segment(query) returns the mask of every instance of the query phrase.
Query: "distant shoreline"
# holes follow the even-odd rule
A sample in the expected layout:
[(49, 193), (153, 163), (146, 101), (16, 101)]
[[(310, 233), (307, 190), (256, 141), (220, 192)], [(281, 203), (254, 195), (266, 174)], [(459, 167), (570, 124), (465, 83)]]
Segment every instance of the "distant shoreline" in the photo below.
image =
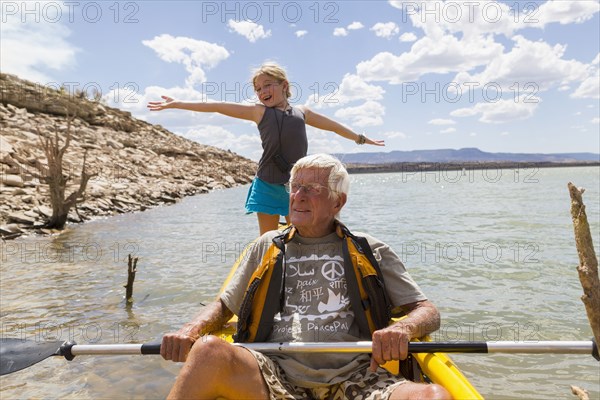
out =
[(521, 162), (401, 162), (380, 164), (346, 163), (346, 169), (350, 174), (373, 173), (411, 172), (453, 171), (495, 169), (508, 169), (523, 170), (539, 168), (587, 167), (600, 166), (600, 162), (587, 162), (583, 161), (571, 162), (526, 162)]

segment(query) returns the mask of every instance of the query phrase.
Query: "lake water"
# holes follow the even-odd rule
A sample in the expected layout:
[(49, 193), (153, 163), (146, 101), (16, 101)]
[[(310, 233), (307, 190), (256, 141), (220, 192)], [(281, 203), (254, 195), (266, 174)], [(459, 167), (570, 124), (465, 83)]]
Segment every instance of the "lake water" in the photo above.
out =
[[(589, 340), (592, 335), (580, 297), (582, 292), (575, 267), (578, 263), (570, 214), (569, 181), (587, 189), (584, 198), (596, 248), (600, 242), (600, 167), (499, 170), (477, 170), (353, 175), (349, 199), (341, 218), (352, 230), (368, 232), (388, 243), (401, 257), (412, 275), (443, 314), (442, 329), (432, 336), (438, 340)], [(203, 305), (213, 300), (240, 250), (259, 233), (254, 215), (243, 215), (246, 186), (185, 199), (176, 205), (74, 225), (58, 236), (23, 238), (1, 244), (0, 307), (2, 337), (17, 337), (38, 340), (70, 339), (82, 343), (133, 343), (154, 341), (188, 321)], [(54, 357), (29, 368), (0, 378), (0, 399), (59, 398), (69, 399), (164, 398), (182, 365), (164, 361), (158, 356), (81, 356), (70, 362)], [(486, 399), (539, 399), (572, 398), (570, 384), (588, 389), (591, 398), (600, 399), (600, 370), (598, 362), (588, 355), (505, 355), (471, 354), (452, 357)], [(128, 253), (139, 258), (132, 307), (126, 307), (123, 297)]]

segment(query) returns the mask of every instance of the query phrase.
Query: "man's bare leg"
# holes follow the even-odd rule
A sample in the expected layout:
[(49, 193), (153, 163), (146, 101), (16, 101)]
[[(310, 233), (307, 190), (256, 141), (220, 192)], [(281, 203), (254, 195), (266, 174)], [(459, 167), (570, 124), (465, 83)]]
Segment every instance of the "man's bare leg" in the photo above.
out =
[(243, 348), (234, 346), (215, 336), (207, 336), (198, 340), (193, 346), (184, 365), (181, 370), (167, 399), (214, 399), (221, 397), (232, 399), (264, 399), (269, 397), (269, 391), (256, 361), (250, 352)]
[(419, 399), (436, 400), (451, 400), (452, 398), (445, 388), (436, 384), (424, 384), (411, 382), (409, 381), (397, 387), (392, 393), (389, 400), (415, 400)]

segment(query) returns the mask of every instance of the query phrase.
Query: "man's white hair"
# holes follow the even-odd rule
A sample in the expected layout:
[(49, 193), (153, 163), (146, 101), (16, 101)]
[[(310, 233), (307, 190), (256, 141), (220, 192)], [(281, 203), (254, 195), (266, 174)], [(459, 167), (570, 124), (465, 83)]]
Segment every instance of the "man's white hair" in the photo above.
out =
[(291, 171), (291, 176), (290, 180), (294, 180), (296, 173), (301, 169), (317, 169), (321, 171), (329, 170), (329, 174), (327, 179), (327, 183), (330, 197), (339, 197), (341, 193), (347, 195), (349, 191), (350, 181), (348, 173), (341, 161), (330, 155), (322, 153), (318, 153), (301, 158), (295, 163)]

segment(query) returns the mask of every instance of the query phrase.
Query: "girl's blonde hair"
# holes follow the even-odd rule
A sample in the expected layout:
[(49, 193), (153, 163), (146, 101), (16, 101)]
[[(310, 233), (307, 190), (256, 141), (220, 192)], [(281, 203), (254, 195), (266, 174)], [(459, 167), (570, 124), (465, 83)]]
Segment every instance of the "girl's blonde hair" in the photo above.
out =
[(291, 97), (290, 87), (286, 72), (282, 67), (275, 63), (266, 63), (254, 71), (252, 78), (252, 82), (254, 87), (256, 87), (256, 80), (259, 75), (266, 75), (276, 80), (280, 83), (284, 81), (288, 83), (286, 90), (286, 97), (289, 98)]

